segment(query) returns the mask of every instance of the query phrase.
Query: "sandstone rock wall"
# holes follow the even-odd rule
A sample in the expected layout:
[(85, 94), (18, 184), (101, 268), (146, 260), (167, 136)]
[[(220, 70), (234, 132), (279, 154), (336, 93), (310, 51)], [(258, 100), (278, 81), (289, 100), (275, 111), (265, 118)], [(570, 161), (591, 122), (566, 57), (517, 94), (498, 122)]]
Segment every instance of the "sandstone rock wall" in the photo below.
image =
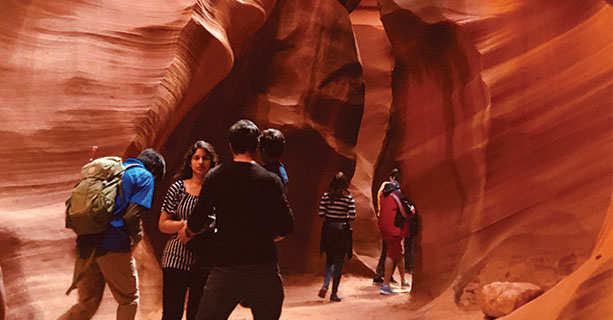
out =
[[(452, 286), (456, 303), (471, 292), (465, 289), (498, 280), (529, 281), (548, 289), (577, 269), (588, 257), (593, 248), (611, 198), (612, 102), (611, 7), (599, 0), (550, 7), (548, 1), (512, 4), (502, 1), (493, 3), (414, 1), (380, 1), (383, 24), (391, 42), (395, 61), (392, 77), (393, 102), (391, 123), (374, 179), (373, 192), (395, 164), (401, 168), (403, 188), (415, 202), (424, 219), (415, 277), (416, 301), (424, 301), (426, 309), (435, 310), (449, 301), (439, 297)], [(583, 311), (577, 303), (565, 310), (571, 313)], [(610, 287), (602, 287), (599, 293), (611, 297)], [(601, 312), (610, 309), (605, 303), (595, 308)]]
[[(317, 272), (323, 263), (318, 256), (319, 221), (315, 217), (317, 202), (335, 171), (343, 170), (353, 177), (351, 190), (358, 202), (358, 220), (353, 224), (357, 257), (348, 270), (364, 273), (363, 266), (373, 267), (380, 245), (374, 221), (372, 195), (394, 165), (402, 169), (402, 187), (419, 208), (423, 220), (412, 303), (431, 319), (444, 318), (437, 311), (454, 309), (459, 301), (471, 301), (469, 288), (496, 281), (529, 281), (549, 291), (508, 317), (522, 320), (546, 310), (546, 319), (582, 317), (585, 313), (603, 317), (611, 313), (611, 204), (613, 160), (612, 7), (603, 1), (451, 1), (365, 0), (350, 14), (357, 1), (292, 1), (288, 0), (216, 1), (8, 1), (0, 3), (0, 117), (3, 121), (0, 150), (0, 240), (0, 263), (6, 290), (7, 318), (54, 319), (76, 298), (59, 295), (70, 282), (74, 235), (62, 227), (63, 204), (92, 145), (99, 145), (98, 155), (135, 155), (144, 147), (155, 146), (167, 156), (170, 173), (177, 169), (184, 149), (196, 138), (213, 141), (225, 161), (230, 157), (224, 141), (226, 127), (241, 117), (253, 118), (260, 126), (282, 128), (288, 140), (284, 161), (290, 176), (290, 199), (296, 211), (297, 231), (279, 247), (281, 264), (287, 272)], [(157, 212), (170, 177), (157, 186), (154, 210), (146, 219), (147, 242), (136, 255), (141, 264), (142, 318), (159, 317), (160, 283), (156, 260), (165, 239), (156, 229)], [(111, 318), (115, 307), (111, 297), (106, 295), (98, 315)]]

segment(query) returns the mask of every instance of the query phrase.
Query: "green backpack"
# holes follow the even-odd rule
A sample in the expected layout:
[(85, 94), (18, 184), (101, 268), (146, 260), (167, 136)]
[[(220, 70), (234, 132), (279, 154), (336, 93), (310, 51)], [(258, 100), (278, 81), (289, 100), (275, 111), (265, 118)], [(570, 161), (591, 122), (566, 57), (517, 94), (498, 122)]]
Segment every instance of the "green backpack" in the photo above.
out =
[(73, 229), (77, 235), (97, 234), (105, 231), (113, 217), (113, 211), (117, 193), (121, 191), (121, 183), (123, 174), (127, 168), (135, 165), (124, 167), (120, 157), (103, 157), (92, 161), (85, 165), (81, 169), (82, 179), (75, 187), (66, 202), (65, 220), (67, 228)]

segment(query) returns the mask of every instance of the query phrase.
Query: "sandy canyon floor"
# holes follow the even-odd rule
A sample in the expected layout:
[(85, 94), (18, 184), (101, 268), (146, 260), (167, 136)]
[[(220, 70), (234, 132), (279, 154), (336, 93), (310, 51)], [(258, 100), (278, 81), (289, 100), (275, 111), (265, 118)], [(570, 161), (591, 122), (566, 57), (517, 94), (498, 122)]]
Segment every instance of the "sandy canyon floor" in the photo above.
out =
[[(322, 276), (310, 275), (284, 277), (285, 293), (286, 294), (281, 319), (319, 319), (324, 320), (357, 319), (365, 320), (378, 319), (429, 319), (479, 320), (483, 319), (483, 314), (479, 311), (468, 312), (453, 310), (438, 310), (437, 315), (415, 311), (410, 303), (411, 293), (404, 293), (387, 296), (379, 295), (379, 286), (373, 285), (372, 279), (355, 276), (344, 276), (341, 281), (339, 292), (343, 299), (341, 302), (333, 302), (329, 300), (329, 295), (324, 299), (319, 298), (317, 294), (323, 280)], [(233, 312), (229, 319), (235, 320), (252, 319), (250, 310), (239, 305)]]

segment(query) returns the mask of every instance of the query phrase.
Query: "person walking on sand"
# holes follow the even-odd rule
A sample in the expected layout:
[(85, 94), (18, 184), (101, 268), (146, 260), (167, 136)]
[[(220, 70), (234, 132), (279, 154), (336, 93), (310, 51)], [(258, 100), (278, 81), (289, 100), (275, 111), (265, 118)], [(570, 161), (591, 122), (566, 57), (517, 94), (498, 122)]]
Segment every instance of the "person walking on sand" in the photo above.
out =
[(398, 169), (393, 169), (388, 182), (384, 183), (378, 193), (379, 207), (380, 208), (378, 226), (386, 246), (386, 251), (385, 270), (383, 279), (384, 281), (379, 294), (386, 295), (391, 294), (396, 292), (390, 287), (390, 279), (396, 266), (398, 267), (401, 279), (401, 288), (404, 289), (411, 286), (405, 279), (404, 260), (404, 250), (403, 239), (409, 235), (408, 214), (402, 204), (402, 196), (397, 178), (398, 174)]
[(329, 285), (331, 276), (333, 278), (332, 293), (331, 291), (330, 301), (340, 302), (342, 298), (338, 294), (338, 289), (340, 282), (345, 256), (352, 257), (352, 232), (349, 221), (356, 218), (355, 202), (348, 190), (348, 182), (343, 172), (338, 172), (330, 183), (327, 190), (322, 196), (319, 207), (319, 216), (325, 218), (321, 234), (320, 252), (326, 252), (326, 262), (324, 276), (324, 282), (318, 294), (319, 297), (325, 298)]
[(142, 237), (142, 228), (141, 215), (150, 209), (154, 192), (154, 182), (162, 179), (165, 173), (165, 161), (162, 155), (152, 149), (145, 149), (135, 158), (128, 158), (123, 164), (126, 168), (121, 181), (121, 192), (117, 193), (113, 209), (114, 218), (103, 233), (82, 235), (77, 237), (77, 260), (75, 266), (75, 276), (72, 284), (67, 294), (76, 287), (78, 291), (78, 302), (62, 315), (58, 320), (76, 320), (91, 319), (97, 310), (103, 297), (106, 283), (118, 304), (116, 315), (117, 320), (133, 320), (136, 314), (139, 300), (138, 280), (135, 263), (132, 252)]

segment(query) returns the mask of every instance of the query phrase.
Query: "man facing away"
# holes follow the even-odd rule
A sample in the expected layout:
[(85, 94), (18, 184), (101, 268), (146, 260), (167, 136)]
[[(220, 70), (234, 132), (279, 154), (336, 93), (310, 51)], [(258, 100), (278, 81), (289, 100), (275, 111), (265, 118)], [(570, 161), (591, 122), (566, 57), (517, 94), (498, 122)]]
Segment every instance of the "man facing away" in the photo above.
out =
[[(382, 185), (378, 193), (378, 207), (379, 219), (378, 224), (384, 244), (383, 248), (386, 253), (384, 265), (383, 285), (381, 288), (380, 293), (384, 295), (395, 293), (390, 286), (391, 277), (396, 266), (398, 267), (401, 279), (401, 288), (406, 289), (410, 288), (410, 283), (405, 281), (404, 254), (404, 246), (403, 242), (404, 238), (409, 236), (409, 232), (408, 217), (414, 213), (413, 207), (410, 212), (407, 212), (402, 204), (402, 200), (405, 198), (401, 191), (397, 179), (398, 173), (398, 169), (393, 169), (390, 175), (390, 181)], [(404, 218), (399, 221), (397, 216), (398, 212)]]
[(287, 197), (287, 190), (288, 176), (284, 166), (281, 162), (280, 159), (284, 149), (285, 142), (285, 138), (282, 132), (276, 129), (270, 128), (263, 131), (260, 137), (260, 143), (259, 147), (262, 160), (264, 162), (263, 167), (268, 170), (278, 175), (284, 186), (284, 191)]
[(197, 206), (188, 220), (188, 227), (181, 236), (191, 237), (207, 223), (208, 215), (215, 214), (218, 232), (215, 237), (212, 256), (213, 267), (209, 276), (196, 319), (227, 319), (238, 303), (244, 300), (249, 301), (254, 319), (276, 319), (280, 317), (282, 304), (284, 297), (282, 282), (277, 263), (277, 257), (274, 239), (279, 236), (285, 236), (293, 231), (293, 215), (285, 196), (283, 185), (279, 177), (263, 168), (253, 160), (258, 147), (259, 128), (250, 120), (240, 120), (229, 128), (228, 138), (233, 157), (233, 162), (223, 164), (213, 169), (206, 175)]
[(165, 171), (165, 160), (159, 153), (152, 149), (146, 149), (136, 158), (128, 158), (124, 164), (127, 168), (122, 176), (121, 190), (116, 197), (113, 214), (119, 217), (112, 220), (107, 231), (101, 234), (85, 235), (77, 237), (77, 262), (75, 268), (75, 279), (68, 292), (76, 287), (78, 291), (78, 302), (62, 315), (59, 320), (76, 319), (74, 320), (91, 319), (98, 308), (103, 296), (104, 288), (106, 282), (118, 304), (116, 316), (118, 320), (134, 320), (139, 300), (138, 282), (134, 258), (130, 252), (142, 238), (141, 219), (141, 214), (150, 209), (154, 190), (154, 182), (163, 178)]

